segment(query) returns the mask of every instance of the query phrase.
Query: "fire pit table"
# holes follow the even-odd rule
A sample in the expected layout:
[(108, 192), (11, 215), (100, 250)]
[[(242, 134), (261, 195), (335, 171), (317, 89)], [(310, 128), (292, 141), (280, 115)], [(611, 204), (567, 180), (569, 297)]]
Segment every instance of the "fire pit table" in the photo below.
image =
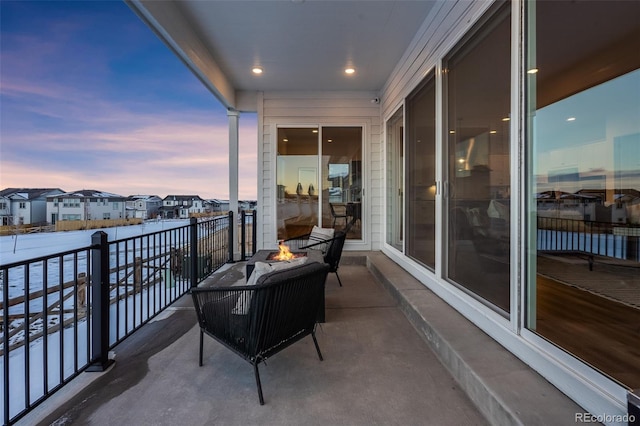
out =
[[(248, 280), (255, 267), (255, 262), (260, 262), (275, 263), (280, 261), (278, 260), (273, 260), (273, 257), (279, 254), (279, 250), (259, 250), (247, 261), (246, 268), (246, 279)], [(308, 262), (315, 261), (320, 263), (324, 263), (324, 256), (320, 250), (306, 249), (308, 250), (299, 250), (291, 252), (297, 257), (304, 256), (308, 257)], [(325, 322), (325, 303), (323, 298), (317, 320), (320, 324)]]
[[(246, 268), (246, 279), (249, 278), (255, 267), (255, 263), (259, 262), (276, 263), (280, 261), (272, 258), (280, 252), (277, 250), (259, 250), (247, 261)], [(297, 257), (304, 256), (309, 258), (309, 261), (324, 262), (324, 258), (322, 252), (319, 250), (307, 249), (309, 250), (300, 250), (291, 252)]]

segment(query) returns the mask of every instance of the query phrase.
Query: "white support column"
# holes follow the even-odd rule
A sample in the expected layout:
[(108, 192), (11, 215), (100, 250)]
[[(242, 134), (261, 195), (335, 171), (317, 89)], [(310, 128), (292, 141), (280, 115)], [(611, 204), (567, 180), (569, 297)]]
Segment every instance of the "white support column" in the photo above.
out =
[[(228, 110), (229, 140), (229, 208), (233, 213), (233, 221), (232, 225), (236, 236), (239, 230), (238, 196), (239, 184), (239, 111)], [(239, 239), (236, 237), (233, 241), (229, 243), (233, 245), (233, 252), (234, 260), (240, 260), (240, 254)]]

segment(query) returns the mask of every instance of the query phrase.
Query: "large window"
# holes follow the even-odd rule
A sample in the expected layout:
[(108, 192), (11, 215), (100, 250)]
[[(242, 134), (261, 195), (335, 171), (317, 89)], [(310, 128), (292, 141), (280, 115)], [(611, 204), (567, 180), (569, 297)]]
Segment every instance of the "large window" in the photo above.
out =
[(527, 324), (530, 329), (631, 389), (640, 387), (640, 231), (640, 1), (546, 1), (528, 5), (528, 89), (529, 120), (527, 145), (529, 150), (529, 245)]
[(348, 223), (352, 223), (347, 239), (362, 239), (362, 191), (363, 187), (362, 168), (362, 127), (322, 127), (322, 165), (321, 169), (322, 183), (322, 226), (326, 228), (344, 229)]
[(362, 127), (345, 126), (341, 127), (328, 127), (278, 128), (277, 177), (277, 218), (279, 239), (290, 238), (308, 233), (315, 224), (327, 228), (343, 229), (351, 222), (347, 239), (361, 239), (363, 215), (362, 202), (363, 193), (362, 156)]
[(314, 225), (319, 225), (318, 216), (318, 190), (319, 186), (318, 173), (318, 128), (278, 128), (277, 173), (277, 205), (278, 239), (290, 238), (310, 232)]
[(435, 270), (435, 237), (436, 225), (435, 221), (436, 205), (436, 112), (435, 79), (433, 71), (427, 76), (422, 84), (413, 91), (406, 101), (407, 109), (407, 186), (408, 207), (407, 216), (407, 255), (422, 263), (431, 269)]
[(448, 222), (447, 233), (447, 277), (506, 315), (510, 310), (510, 136), (509, 132), (510, 108), (510, 4), (505, 4), (497, 11), (492, 11), (452, 52), (444, 61), (443, 70), (446, 95), (446, 123), (445, 130), (447, 157), (446, 217)]
[(386, 132), (386, 183), (387, 205), (386, 242), (398, 250), (403, 250), (403, 229), (404, 169), (403, 145), (404, 139), (404, 118), (403, 109), (401, 108), (387, 121)]

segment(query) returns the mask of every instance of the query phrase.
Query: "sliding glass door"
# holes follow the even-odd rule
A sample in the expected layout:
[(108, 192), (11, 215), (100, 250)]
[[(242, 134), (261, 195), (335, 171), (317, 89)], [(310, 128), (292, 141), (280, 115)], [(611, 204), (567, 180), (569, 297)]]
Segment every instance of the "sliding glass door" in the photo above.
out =
[(640, 388), (640, 150), (640, 3), (631, 1), (563, 2), (540, 2), (528, 5), (529, 30), (528, 87), (528, 155), (530, 164), (528, 202), (530, 262), (528, 266), (527, 295), (527, 327), (630, 389)]
[(387, 147), (386, 151), (387, 165), (386, 169), (387, 173), (387, 207), (386, 242), (398, 250), (403, 250), (403, 218), (404, 210), (403, 206), (404, 192), (404, 116), (403, 109), (401, 108), (388, 120), (386, 129), (387, 135)]
[(346, 126), (334, 127), (279, 127), (277, 133), (276, 177), (277, 205), (276, 210), (278, 239), (290, 238), (308, 233), (314, 225), (339, 230), (344, 229), (351, 224), (347, 239), (362, 239), (363, 210), (362, 206), (363, 190), (362, 147), (363, 128), (359, 126)]
[(322, 127), (322, 165), (321, 169), (322, 183), (322, 227), (339, 229), (345, 229), (347, 224), (351, 223), (347, 239), (362, 239), (362, 198), (363, 194), (362, 161), (362, 127)]
[(276, 167), (277, 199), (277, 213), (278, 239), (285, 239), (309, 233), (314, 225), (318, 225), (319, 210), (318, 197), (319, 180), (318, 165), (318, 128), (279, 128), (277, 135), (277, 163)]
[(406, 251), (407, 255), (427, 266), (430, 270), (435, 270), (436, 246), (436, 104), (435, 75), (432, 71), (425, 79), (409, 96), (406, 101), (407, 117), (407, 170), (406, 174), (407, 186), (407, 228)]
[(470, 33), (467, 39), (458, 44), (444, 62), (446, 101), (447, 170), (448, 192), (446, 211), (448, 221), (447, 234), (447, 278), (488, 303), (506, 316), (510, 311), (510, 158), (509, 146), (511, 47), (510, 4), (506, 5), (489, 16)]

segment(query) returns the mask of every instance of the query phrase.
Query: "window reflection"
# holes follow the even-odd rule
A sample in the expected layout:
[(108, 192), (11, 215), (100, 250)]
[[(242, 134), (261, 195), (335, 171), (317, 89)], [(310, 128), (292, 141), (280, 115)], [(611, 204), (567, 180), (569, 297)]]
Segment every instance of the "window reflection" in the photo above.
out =
[(431, 269), (435, 271), (436, 193), (436, 135), (435, 131), (436, 113), (435, 79), (433, 71), (426, 77), (424, 82), (407, 98), (407, 194), (408, 201), (407, 212), (407, 255), (422, 263)]
[(506, 315), (510, 312), (510, 177), (509, 130), (510, 90), (510, 8), (506, 5), (486, 19), (484, 23), (474, 30), (468, 40), (464, 40), (444, 62), (448, 97), (447, 128), (449, 197), (448, 202), (448, 235), (447, 268), (448, 278)]
[(344, 229), (348, 223), (352, 223), (347, 239), (362, 239), (362, 190), (363, 186), (362, 175), (362, 127), (344, 127), (322, 127), (322, 170), (323, 174), (322, 189), (322, 210), (323, 214), (322, 226), (338, 229)]
[(387, 177), (387, 186), (386, 190), (387, 204), (386, 242), (398, 250), (402, 250), (404, 232), (403, 228), (404, 202), (404, 166), (403, 147), (404, 137), (404, 118), (403, 109), (401, 108), (387, 121), (386, 132), (386, 153), (387, 163), (386, 167)]
[(285, 239), (309, 233), (314, 225), (318, 224), (318, 168), (318, 128), (278, 128), (277, 176), (277, 209), (278, 239)]
[(640, 372), (637, 367), (640, 360), (640, 271), (640, 69), (640, 31), (637, 24), (640, 18), (640, 3), (622, 1), (562, 2), (538, 2), (536, 10), (530, 10), (531, 27), (529, 36), (536, 63), (527, 65), (540, 71), (529, 76), (531, 178), (529, 200), (534, 219), (530, 223), (530, 246), (536, 247), (529, 269), (528, 327), (631, 389), (640, 387)]

